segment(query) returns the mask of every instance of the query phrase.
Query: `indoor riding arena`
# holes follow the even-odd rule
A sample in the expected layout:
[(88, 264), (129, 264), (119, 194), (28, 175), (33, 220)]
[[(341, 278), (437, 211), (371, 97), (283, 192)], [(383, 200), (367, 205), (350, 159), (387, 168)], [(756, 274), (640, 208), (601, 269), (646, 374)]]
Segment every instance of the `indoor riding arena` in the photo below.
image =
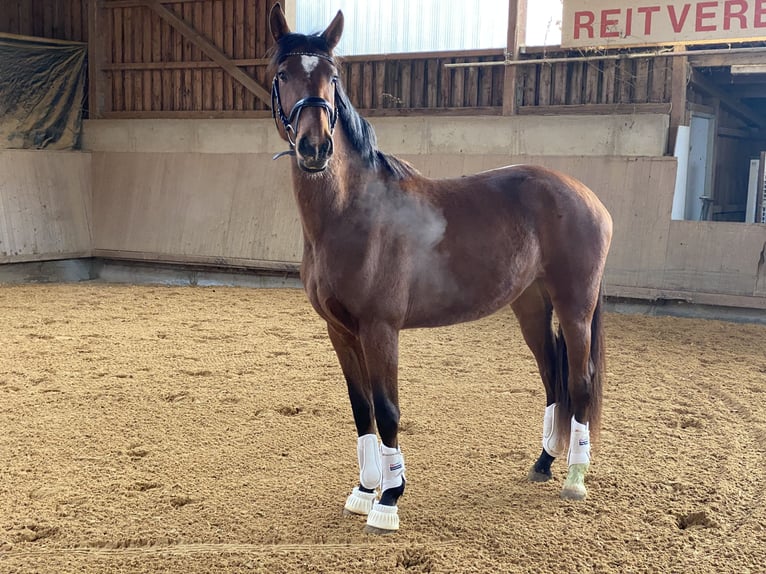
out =
[[(360, 480), (356, 428), (343, 373), (323, 320), (303, 292), (299, 270), (310, 228), (292, 187), (300, 168), (296, 154), (271, 158), (290, 149), (272, 115), (273, 0), (13, 0), (0, 6), (0, 573), (216, 573), (761, 572), (766, 559), (766, 43), (757, 2), (629, 2), (617, 9), (605, 0), (551, 2), (543, 22), (560, 22), (553, 39), (535, 40), (543, 1), (440, 2), (441, 15), (429, 13), (425, 3), (289, 0), (281, 5), (291, 31), (325, 32), (340, 8), (345, 16), (338, 84), (374, 129), (379, 149), (406, 160), (428, 178), (455, 178), (514, 164), (535, 164), (561, 172), (588, 185), (612, 216), (613, 233), (603, 279), (606, 362), (600, 435), (593, 445), (585, 500), (562, 500), (567, 456), (553, 462), (551, 481), (531, 482), (527, 475), (540, 454), (547, 393), (510, 305), (482, 319), (435, 328), (403, 329), (399, 338), (399, 443), (406, 459), (406, 491), (398, 502), (399, 529), (383, 535), (368, 532), (365, 516), (344, 514), (344, 502)], [(471, 26), (484, 33), (501, 20), (500, 44), (469, 43)], [(407, 42), (374, 47), (361, 41), (389, 35)], [(317, 102), (304, 117), (331, 117)], [(416, 44), (443, 37), (446, 44)]]

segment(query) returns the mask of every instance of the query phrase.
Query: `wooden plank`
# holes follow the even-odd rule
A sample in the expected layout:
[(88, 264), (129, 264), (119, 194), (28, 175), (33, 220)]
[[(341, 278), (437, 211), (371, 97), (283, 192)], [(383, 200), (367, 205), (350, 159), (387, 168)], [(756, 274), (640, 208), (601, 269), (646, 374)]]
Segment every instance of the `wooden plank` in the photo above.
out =
[[(97, 0), (100, 6), (104, 8), (128, 8), (141, 6), (145, 5), (145, 0)], [(197, 3), (201, 1), (209, 1), (207, 0), (158, 0), (158, 4), (172, 4), (193, 3)]]
[[(153, 43), (152, 32), (153, 20), (157, 20), (150, 11), (143, 8), (138, 8), (142, 20), (143, 36), (141, 43), (141, 62), (152, 62), (152, 41)], [(152, 81), (152, 72), (146, 69), (142, 76), (143, 87), (142, 102), (142, 109), (148, 110), (152, 109), (153, 96)]]
[[(152, 63), (160, 63), (163, 55), (162, 32), (162, 22), (159, 18), (155, 17), (147, 10), (147, 14), (150, 20), (152, 30), (151, 39), (151, 55), (150, 59)], [(155, 68), (151, 73), (151, 104), (150, 109), (155, 110), (159, 110), (163, 109), (162, 91), (163, 87), (163, 79), (161, 70)]]
[[(245, 51), (242, 58), (256, 58), (258, 54), (256, 37), (257, 33), (257, 0), (250, 0), (246, 2), (245, 35)], [(245, 92), (246, 102), (244, 108), (248, 110), (256, 109), (257, 105), (257, 98), (248, 92)], [(261, 83), (257, 76), (257, 68), (254, 66), (250, 66), (245, 71), (250, 77), (255, 78)], [(212, 37), (211, 33), (206, 36)]]
[(47, 38), (55, 38), (54, 31), (54, 3), (49, 1), (44, 1), (42, 4), (42, 19), (43, 17), (42, 31), (41, 35)]
[[(246, 0), (235, 0), (235, 24), (233, 32), (234, 34), (234, 50), (233, 59), (241, 59), (246, 57), (246, 42), (245, 29), (246, 7), (245, 9)], [(235, 97), (235, 109), (244, 109), (245, 105), (246, 92), (242, 86), (237, 86)]]
[(540, 70), (538, 94), (538, 105), (543, 106), (551, 104), (552, 98), (553, 68), (551, 64), (542, 63), (544, 64), (540, 64)]
[(670, 58), (655, 58), (650, 63), (650, 76), (648, 102), (664, 102), (670, 100), (666, 96), (666, 91), (670, 81), (668, 75), (668, 71)]
[[(518, 59), (521, 47), (525, 42), (527, 0), (508, 0), (508, 21), (506, 51), (506, 57), (512, 60)], [(517, 113), (518, 107), (517, 80), (519, 72), (515, 66), (504, 66), (503, 115), (512, 115)]]
[(479, 69), (476, 67), (472, 67), (468, 69), (466, 80), (465, 95), (465, 104), (470, 107), (475, 107), (478, 105), (479, 87)]
[[(224, 8), (222, 0), (217, 0), (214, 5), (213, 20), (213, 26), (214, 34), (213, 38), (214, 44), (219, 50), (223, 49), (224, 43)], [(224, 87), (223, 87), (225, 76), (223, 70), (217, 69), (213, 73), (214, 81), (214, 110), (224, 110)]]
[(526, 106), (518, 112), (521, 115), (604, 115), (627, 114), (668, 114), (671, 110), (671, 104), (667, 103), (656, 103), (633, 104), (614, 103), (612, 104), (587, 104), (565, 105), (550, 105)]
[(564, 62), (559, 63), (554, 63), (552, 66), (552, 104), (557, 105), (564, 105), (567, 101), (569, 64)]
[(610, 104), (615, 102), (615, 100), (617, 65), (615, 61), (604, 61), (602, 65), (603, 71), (602, 85), (600, 103), (606, 104)]
[(492, 105), (492, 72), (491, 68), (478, 68), (479, 76), (479, 91), (478, 95), (477, 106), (488, 106)]
[(568, 86), (568, 93), (566, 99), (566, 103), (571, 104), (579, 104), (583, 103), (584, 85), (584, 67), (588, 62), (573, 62), (568, 68), (568, 78), (567, 82)]
[(439, 89), (439, 61), (435, 59), (428, 59), (426, 65), (426, 99), (425, 106), (428, 108), (433, 108), (437, 106)]
[(21, 3), (19, 7), (19, 34), (34, 36), (33, 26), (34, 16), (34, 8), (32, 2), (27, 1)]
[[(186, 110), (194, 110), (193, 101), (193, 89), (192, 85), (193, 81), (193, 71), (187, 68), (182, 71), (181, 98), (181, 109)], [(182, 59), (183, 61), (196, 59), (195, 46), (187, 37), (183, 37), (182, 46)], [(194, 6), (190, 4), (177, 5), (181, 12), (171, 11), (177, 16), (187, 22), (191, 22), (193, 14), (193, 10)]]
[(45, 7), (43, 3), (39, 1), (37, 2), (31, 2), (33, 9), (33, 13), (31, 21), (31, 35), (36, 36), (45, 36)]
[(102, 90), (100, 83), (104, 81), (99, 66), (102, 46), (99, 46), (97, 41), (99, 28), (102, 26), (101, 18), (102, 14), (97, 5), (92, 4), (90, 12), (90, 29), (88, 49), (89, 58), (88, 61), (88, 72), (90, 80), (88, 97), (89, 113), (89, 118), (98, 118), (103, 111)]
[[(168, 111), (174, 109), (174, 73), (167, 69), (161, 69), (162, 83), (162, 109)], [(171, 63), (174, 59), (174, 44), (173, 39), (174, 31), (167, 22), (160, 20), (161, 34), (162, 58), (163, 63)]]
[(209, 57), (221, 65), (226, 72), (264, 102), (270, 105), (270, 93), (241, 70), (223, 53), (182, 19), (155, 0), (144, 0), (148, 6), (196, 45)]
[(619, 103), (631, 103), (633, 100), (633, 92), (635, 85), (634, 60), (619, 60), (618, 69), (618, 76), (619, 98)]
[(374, 93), (374, 68), (372, 62), (364, 62), (362, 71), (364, 82), (363, 91), (362, 108), (368, 108), (373, 107)]
[[(234, 56), (234, 45), (233, 30), (236, 24), (234, 20), (233, 0), (224, 0), (224, 44), (221, 50), (230, 61)], [(235, 87), (234, 83), (230, 77), (224, 76), (224, 109), (234, 109), (234, 95)]]
[(584, 82), (585, 82), (584, 93), (584, 99), (582, 103), (587, 104), (596, 104), (600, 103), (602, 74), (602, 67), (603, 62), (585, 62), (586, 66)]
[(492, 75), (492, 106), (498, 106), (502, 107), (503, 101), (503, 89), (505, 76), (503, 67), (491, 67)]
[(642, 58), (635, 61), (635, 68), (636, 72), (635, 87), (633, 93), (632, 101), (636, 103), (646, 103), (649, 99), (649, 60), (645, 58)]
[(453, 70), (442, 65), (447, 62), (454, 62), (453, 58), (442, 60), (440, 60), (440, 73), (438, 107), (441, 108), (449, 107), (451, 104), (450, 100)]
[[(65, 0), (60, 7), (60, 16), (61, 20), (60, 25), (60, 33), (62, 38), (66, 40), (74, 40), (73, 36), (71, 12), (72, 10), (72, 0)], [(11, 2), (12, 6), (11, 10), (12, 12), (16, 10), (15, 2)]]
[[(452, 71), (452, 76), (450, 100), (448, 105), (452, 107), (464, 107), (465, 87), (465, 68), (454, 68)], [(459, 63), (464, 62), (466, 58), (456, 58), (454, 62)]]
[[(211, 110), (215, 109), (214, 102), (214, 74), (212, 68), (202, 69), (202, 87), (203, 93), (201, 110)], [(202, 13), (203, 25), (202, 32), (207, 38), (214, 38), (213, 19), (213, 2), (205, 2), (203, 8), (203, 15)], [(218, 66), (213, 61), (208, 63)]]
[[(192, 109), (197, 110), (204, 109), (203, 98), (203, 74), (201, 69), (191, 69), (192, 83)], [(203, 7), (202, 3), (197, 3), (193, 5), (193, 17), (192, 21), (195, 29), (204, 30)], [(198, 48), (194, 50), (195, 59), (202, 59), (204, 56)]]
[[(132, 62), (141, 62), (143, 57), (142, 41), (143, 21), (143, 10), (141, 7), (131, 8), (133, 28), (131, 32), (132, 52)], [(143, 72), (132, 72), (133, 84), (133, 102), (134, 106), (133, 109), (139, 111), (144, 110)]]
[(88, 36), (87, 31), (87, 25), (83, 27), (83, 19), (87, 20), (87, 10), (85, 4), (87, 3), (80, 0), (72, 0), (72, 7), (71, 15), (72, 21), (72, 39), (76, 41), (87, 41)]
[[(183, 110), (183, 92), (184, 72), (181, 67), (180, 69), (175, 69), (172, 76), (173, 102), (172, 110), (177, 111)], [(173, 60), (177, 62), (184, 62), (184, 41), (183, 36), (179, 30), (173, 27), (171, 22), (165, 21), (172, 28), (173, 56)]]
[(423, 108), (425, 100), (424, 94), (426, 82), (425, 75), (425, 60), (416, 60), (412, 62), (411, 71), (411, 92), (410, 105), (414, 108)]
[(387, 107), (388, 103), (384, 94), (385, 90), (386, 74), (386, 70), (387, 66), (385, 61), (377, 61), (373, 64), (374, 68), (375, 84), (373, 98), (373, 103), (370, 107), (379, 108)]
[[(123, 10), (120, 8), (107, 11), (112, 14), (112, 21), (111, 25), (112, 31), (112, 62), (118, 63), (124, 61), (123, 48), (123, 21), (122, 23)], [(123, 72), (112, 72), (112, 109), (115, 111), (125, 111), (124, 92), (124, 76)]]
[[(271, 112), (267, 110), (223, 110), (201, 111), (174, 111), (157, 111), (112, 112), (103, 114), (105, 119), (147, 119), (160, 118), (183, 119), (253, 118), (271, 118)], [(417, 110), (418, 116), (493, 116), (502, 114), (502, 106), (473, 108), (461, 107), (446, 107), (435, 109), (422, 108)], [(365, 117), (386, 117), (390, 116), (401, 117), (403, 112), (411, 109), (398, 106), (396, 100), (392, 100), (391, 107), (387, 108), (376, 108), (368, 109), (358, 108), (358, 112)]]

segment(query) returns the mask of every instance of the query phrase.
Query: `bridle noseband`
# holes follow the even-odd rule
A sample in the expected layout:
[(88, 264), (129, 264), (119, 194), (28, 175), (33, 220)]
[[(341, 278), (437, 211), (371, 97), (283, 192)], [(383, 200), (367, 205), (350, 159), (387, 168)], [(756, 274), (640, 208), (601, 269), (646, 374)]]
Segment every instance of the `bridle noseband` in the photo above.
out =
[[(337, 78), (333, 78), (332, 82), (335, 95), (335, 107), (326, 99), (316, 96), (311, 96), (301, 99), (295, 103), (288, 116), (284, 114), (280, 96), (278, 75), (274, 75), (272, 85), (271, 102), (272, 116), (277, 124), (277, 116), (282, 123), (291, 149), (276, 155), (274, 159), (287, 154), (293, 154), (296, 143), (294, 137), (297, 133), (297, 128), (302, 110), (307, 107), (316, 107), (324, 109), (328, 114), (331, 137), (334, 131), (338, 116), (337, 105), (338, 101)], [(294, 52), (285, 55), (280, 59), (280, 63), (289, 56), (308, 56), (322, 58), (335, 65), (334, 60), (328, 56), (316, 53)]]

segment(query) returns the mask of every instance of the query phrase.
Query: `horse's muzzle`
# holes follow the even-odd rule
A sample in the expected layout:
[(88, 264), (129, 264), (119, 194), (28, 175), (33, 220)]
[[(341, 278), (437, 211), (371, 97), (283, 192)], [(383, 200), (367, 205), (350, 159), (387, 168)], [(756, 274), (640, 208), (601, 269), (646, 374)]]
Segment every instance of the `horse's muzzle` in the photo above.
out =
[(310, 137), (301, 137), (296, 148), (299, 167), (304, 171), (313, 173), (325, 170), (333, 153), (333, 142), (330, 136), (320, 143), (315, 143)]

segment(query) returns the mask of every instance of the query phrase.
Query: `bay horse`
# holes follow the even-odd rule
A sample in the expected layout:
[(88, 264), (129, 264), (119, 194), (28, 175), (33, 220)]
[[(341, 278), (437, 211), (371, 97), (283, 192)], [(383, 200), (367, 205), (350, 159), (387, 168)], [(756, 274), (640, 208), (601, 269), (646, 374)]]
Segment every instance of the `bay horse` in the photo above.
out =
[(324, 320), (346, 382), (357, 433), (359, 483), (345, 501), (345, 513), (367, 515), (367, 532), (386, 533), (399, 529), (398, 502), (406, 485), (404, 459), (398, 441), (398, 338), (401, 329), (442, 326), (479, 319), (510, 304), (538, 366), (546, 392), (541, 453), (528, 474), (530, 481), (549, 481), (552, 461), (568, 453), (568, 473), (560, 493), (564, 499), (585, 499), (585, 476), (590, 464), (590, 438), (598, 433), (601, 408), (604, 361), (602, 318), (602, 277), (612, 234), (611, 216), (593, 192), (575, 179), (539, 166), (523, 165), (506, 167), (459, 178), (438, 180), (426, 178), (407, 162), (379, 151), (372, 126), (352, 107), (339, 77), (339, 63), (333, 52), (341, 37), (344, 20), (340, 10), (322, 34), (305, 35), (291, 32), (279, 3), (270, 12), (270, 29), (276, 43), (271, 51), (272, 109), (277, 129), (290, 148), (274, 157), (291, 155), (293, 191), (300, 214), (304, 241), (301, 278), (310, 303)]

